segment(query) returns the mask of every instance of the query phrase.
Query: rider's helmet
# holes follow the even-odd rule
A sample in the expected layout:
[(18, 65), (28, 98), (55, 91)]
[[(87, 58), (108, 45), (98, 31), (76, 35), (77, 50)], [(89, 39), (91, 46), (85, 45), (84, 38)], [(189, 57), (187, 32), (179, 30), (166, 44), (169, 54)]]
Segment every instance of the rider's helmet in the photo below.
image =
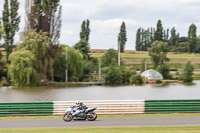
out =
[(79, 99), (78, 101), (77, 99), (76, 105), (79, 105), (80, 103)]

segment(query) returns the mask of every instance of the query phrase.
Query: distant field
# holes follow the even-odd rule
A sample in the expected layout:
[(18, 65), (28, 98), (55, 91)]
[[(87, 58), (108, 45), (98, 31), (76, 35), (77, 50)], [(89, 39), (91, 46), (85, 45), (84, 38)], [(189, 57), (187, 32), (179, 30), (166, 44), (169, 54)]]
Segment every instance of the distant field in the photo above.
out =
[[(187, 61), (191, 61), (195, 68), (196, 69), (200, 69), (200, 54), (196, 54), (180, 53), (170, 53), (166, 56), (170, 59), (170, 68), (173, 69), (183, 69), (184, 65)], [(141, 62), (144, 58), (146, 59), (148, 63), (148, 67), (152, 68), (152, 64), (150, 60), (150, 55), (149, 57), (148, 52), (143, 52), (143, 53), (139, 51), (140, 52), (135, 51), (131, 51), (133, 52), (121, 53), (121, 57), (125, 65), (130, 68), (139, 69), (140, 67)], [(92, 52), (97, 52), (95, 53), (91, 53), (91, 56), (94, 57), (98, 58), (103, 56), (103, 54), (107, 51), (103, 51), (101, 52), (97, 50)]]

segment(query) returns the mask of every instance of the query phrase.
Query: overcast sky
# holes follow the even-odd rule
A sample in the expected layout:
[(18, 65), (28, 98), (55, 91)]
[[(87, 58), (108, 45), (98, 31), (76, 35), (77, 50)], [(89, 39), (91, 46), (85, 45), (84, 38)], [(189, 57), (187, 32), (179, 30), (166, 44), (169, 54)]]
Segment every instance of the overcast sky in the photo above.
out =
[[(147, 28), (148, 27), (155, 27), (158, 19), (161, 19), (165, 29), (175, 26), (177, 30), (181, 36), (187, 36), (188, 29), (191, 23), (196, 24), (197, 28), (200, 28), (200, 0), (61, 0), (61, 4), (63, 8), (62, 17), (62, 27), (61, 34), (60, 43), (65, 44), (72, 46), (79, 41), (79, 34), (81, 29), (81, 25), (83, 20), (89, 19), (91, 23), (90, 27), (91, 29), (91, 33), (89, 42), (92, 49), (106, 49), (113, 48), (117, 49), (117, 38), (120, 28), (122, 21), (125, 21), (127, 29), (127, 35), (128, 41), (127, 41), (125, 49), (130, 50), (135, 50), (135, 38), (136, 32), (139, 27)], [(25, 0), (18, 0), (20, 4), (19, 14), (21, 15), (20, 32), (24, 31), (24, 13), (25, 15), (24, 6)], [(4, 0), (0, 0), (0, 17), (2, 16), (3, 4)], [(17, 35), (14, 43), (19, 42), (19, 33)], [(199, 35), (199, 30), (197, 30), (197, 34)]]

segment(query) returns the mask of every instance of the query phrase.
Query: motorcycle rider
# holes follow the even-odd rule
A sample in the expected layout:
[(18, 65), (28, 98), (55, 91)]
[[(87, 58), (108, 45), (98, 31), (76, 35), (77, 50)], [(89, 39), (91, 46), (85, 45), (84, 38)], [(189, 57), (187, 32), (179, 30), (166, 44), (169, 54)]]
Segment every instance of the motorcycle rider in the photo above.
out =
[(73, 116), (77, 115), (81, 113), (84, 113), (87, 108), (86, 105), (85, 105), (81, 102), (78, 100), (76, 103), (75, 107), (77, 107), (77, 109), (75, 113), (74, 112)]

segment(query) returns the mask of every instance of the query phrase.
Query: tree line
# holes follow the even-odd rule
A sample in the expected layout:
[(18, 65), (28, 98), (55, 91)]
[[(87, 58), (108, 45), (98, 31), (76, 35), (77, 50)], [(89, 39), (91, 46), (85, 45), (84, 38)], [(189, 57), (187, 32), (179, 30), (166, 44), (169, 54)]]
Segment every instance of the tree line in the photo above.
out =
[(158, 20), (156, 28), (153, 28), (153, 27), (145, 29), (141, 28), (138, 29), (136, 35), (136, 44), (135, 49), (138, 51), (146, 51), (151, 47), (153, 42), (157, 40), (159, 41), (163, 41), (168, 43), (168, 52), (180, 52), (199, 53), (200, 51), (200, 39), (197, 35), (197, 28), (195, 24), (191, 24), (188, 31), (188, 37), (180, 36), (179, 32), (178, 34), (175, 27), (173, 27), (170, 31), (169, 29), (165, 29), (163, 28), (161, 20)]

